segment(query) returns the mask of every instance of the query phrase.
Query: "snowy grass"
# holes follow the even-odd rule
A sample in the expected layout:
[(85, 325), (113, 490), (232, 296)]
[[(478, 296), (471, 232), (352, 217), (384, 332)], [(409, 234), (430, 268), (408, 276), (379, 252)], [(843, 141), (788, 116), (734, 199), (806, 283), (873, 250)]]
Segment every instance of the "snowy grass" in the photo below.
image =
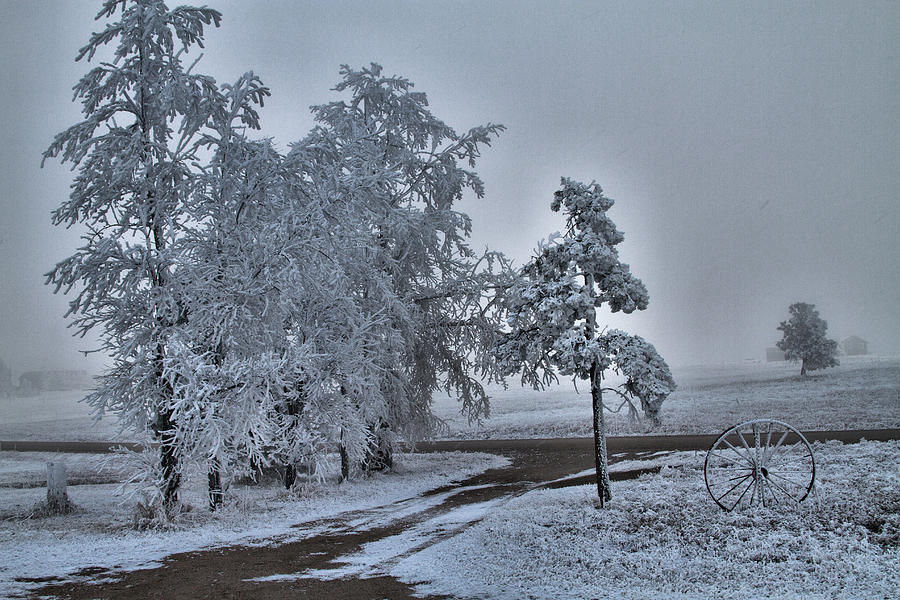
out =
[(42, 395), (27, 397), (0, 397), (0, 439), (7, 440), (90, 441), (120, 441), (125, 439), (119, 433), (117, 420), (111, 417), (105, 418), (95, 423), (90, 407), (81, 401), (87, 394), (87, 391), (72, 390), (74, 391), (46, 392)]
[[(411, 582), (423, 582), (421, 591), (453, 594), (465, 598), (872, 598), (894, 598), (900, 586), (900, 443), (869, 443), (845, 447), (835, 443), (816, 446), (818, 468), (818, 506), (808, 501), (797, 512), (782, 513), (762, 508), (731, 514), (722, 513), (707, 496), (702, 477), (703, 453), (682, 453), (654, 459), (665, 466), (658, 475), (613, 484), (615, 497), (609, 510), (595, 510), (591, 486), (531, 492), (506, 504), (478, 507), (481, 523), (391, 565), (391, 573)], [(128, 570), (149, 565), (171, 553), (231, 544), (268, 544), (318, 533), (314, 522), (346, 511), (375, 509), (382, 522), (419, 508), (420, 499), (396, 508), (389, 505), (504, 463), (498, 456), (455, 454), (405, 456), (395, 472), (346, 485), (308, 483), (299, 493), (289, 493), (276, 486), (231, 486), (224, 509), (210, 515), (205, 509), (205, 476), (198, 472), (186, 483), (182, 497), (195, 508), (169, 530), (137, 531), (132, 526), (136, 500), (118, 495), (120, 484), (139, 468), (133, 457), (2, 452), (0, 460), (0, 597), (28, 589), (14, 578), (65, 576), (88, 566)], [(756, 363), (675, 369), (679, 390), (663, 405), (663, 425), (653, 433), (718, 433), (734, 423), (751, 418), (775, 417), (803, 429), (900, 428), (900, 357), (844, 358), (841, 366), (800, 380), (796, 364)], [(457, 438), (590, 436), (590, 399), (583, 386), (579, 395), (569, 383), (540, 393), (516, 387), (493, 390), (493, 416), (481, 427), (468, 426), (453, 399), (438, 400), (435, 409), (448, 425), (447, 436)], [(0, 399), (0, 439), (93, 440), (119, 439), (112, 418), (95, 425), (78, 391), (31, 398)], [(38, 519), (25, 518), (45, 496), (46, 461), (62, 458), (68, 465), (70, 498), (80, 509), (75, 515)], [(611, 434), (637, 434), (650, 431), (619, 414), (610, 417)], [(376, 549), (368, 549), (357, 568), (379, 570)], [(641, 462), (616, 465), (616, 470), (646, 466)]]
[[(807, 379), (799, 378), (799, 365), (784, 362), (768, 363), (750, 362), (712, 366), (685, 367), (672, 370), (679, 387), (663, 404), (661, 426), (655, 428), (630, 422), (625, 411), (607, 415), (610, 435), (718, 433), (739, 422), (757, 418), (777, 418), (803, 430), (900, 428), (900, 357), (842, 357), (840, 367), (815, 372)], [(470, 425), (459, 413), (459, 406), (455, 399), (443, 397), (435, 401), (435, 412), (448, 426), (440, 436), (455, 439), (480, 439), (567, 437), (591, 435), (591, 402), (588, 384), (580, 381), (577, 388), (569, 380), (537, 393), (512, 381), (506, 390), (499, 386), (490, 386), (491, 416), (480, 425)], [(617, 405), (614, 397), (608, 395), (608, 403)]]
[(394, 566), (390, 573), (409, 583), (418, 583), (417, 592), (450, 595), (457, 598), (502, 599), (611, 598), (627, 600), (649, 599), (844, 598), (896, 598), (900, 585), (900, 442), (869, 442), (846, 446), (831, 442), (816, 445), (818, 503), (811, 499), (792, 511), (755, 507), (730, 514), (720, 510), (707, 495), (702, 474), (703, 453), (679, 453), (680, 466), (663, 468), (659, 474), (613, 484), (614, 499), (607, 509), (596, 509), (594, 486), (535, 491), (511, 501), (459, 535), (425, 549)]
[[(900, 356), (842, 357), (840, 367), (815, 372), (807, 379), (799, 378), (799, 365), (782, 362), (768, 363), (754, 362), (674, 368), (673, 373), (680, 388), (663, 405), (661, 426), (652, 430), (644, 424), (633, 425), (624, 412), (607, 415), (610, 435), (718, 433), (739, 422), (755, 418), (779, 418), (801, 429), (900, 428)], [(569, 379), (540, 393), (521, 386), (512, 379), (508, 389), (491, 385), (491, 417), (479, 425), (470, 425), (459, 412), (459, 404), (454, 398), (436, 397), (434, 411), (448, 426), (436, 437), (455, 439), (486, 439), (591, 436), (591, 404), (587, 382), (579, 382), (578, 392)], [(95, 424), (87, 406), (79, 401), (86, 392), (53, 392), (30, 398), (0, 398), (0, 440), (104, 441), (139, 441), (132, 435), (120, 435), (115, 417), (107, 416)]]
[[(483, 454), (459, 453), (399, 456), (394, 471), (345, 484), (309, 482), (290, 493), (278, 485), (252, 486), (233, 485), (227, 492), (225, 506), (214, 514), (206, 511), (205, 474), (197, 472), (188, 478), (182, 490), (183, 501), (194, 508), (167, 530), (135, 531), (133, 521), (138, 498), (121, 495), (120, 484), (105, 483), (68, 486), (69, 499), (80, 509), (73, 515), (36, 519), (28, 518), (34, 506), (46, 497), (46, 487), (34, 487), (46, 478), (46, 460), (64, 459), (70, 480), (106, 477), (123, 481), (138, 467), (134, 456), (112, 456), (0, 452), (0, 575), (0, 598), (28, 589), (28, 582), (17, 582), (15, 578), (65, 577), (84, 568), (94, 566), (117, 570), (130, 570), (153, 564), (169, 554), (232, 544), (272, 544), (313, 535), (323, 529), (315, 522), (348, 511), (368, 510), (419, 496), (425, 492), (508, 463), (506, 458)], [(379, 519), (394, 518), (381, 510)]]

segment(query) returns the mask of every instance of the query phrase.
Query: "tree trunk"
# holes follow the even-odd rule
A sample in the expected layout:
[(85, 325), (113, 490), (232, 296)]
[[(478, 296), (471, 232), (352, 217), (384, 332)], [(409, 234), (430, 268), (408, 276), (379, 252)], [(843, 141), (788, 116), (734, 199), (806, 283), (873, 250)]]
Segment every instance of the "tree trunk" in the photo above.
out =
[(285, 464), (284, 467), (283, 483), (286, 489), (290, 489), (296, 481), (297, 470), (294, 464)]
[(341, 481), (349, 480), (350, 471), (350, 467), (349, 456), (346, 448), (342, 442), (339, 446), (339, 450), (341, 462)]
[(211, 511), (214, 511), (223, 504), (224, 494), (222, 487), (220, 466), (218, 460), (210, 460), (208, 472), (208, 485), (209, 507)]
[(362, 462), (361, 467), (364, 473), (369, 474), (375, 471), (380, 471), (390, 469), (393, 465), (393, 457), (392, 448), (381, 431), (387, 427), (383, 422), (369, 427), (372, 436), (369, 439), (366, 457)]
[(602, 400), (601, 377), (598, 364), (594, 362), (591, 368), (591, 388), (593, 415), (595, 462), (596, 470), (597, 490), (601, 508), (611, 499), (611, 486), (609, 477), (607, 456), (605, 423)]
[(255, 485), (259, 483), (260, 475), (262, 471), (262, 466), (255, 454), (251, 454), (249, 458), (250, 482), (251, 485)]
[(176, 448), (177, 443), (173, 429), (172, 417), (171, 412), (166, 411), (158, 414), (155, 429), (160, 442), (159, 450), (160, 455), (161, 480), (160, 485), (163, 498), (163, 504), (167, 514), (172, 515), (178, 500), (178, 492), (181, 479)]

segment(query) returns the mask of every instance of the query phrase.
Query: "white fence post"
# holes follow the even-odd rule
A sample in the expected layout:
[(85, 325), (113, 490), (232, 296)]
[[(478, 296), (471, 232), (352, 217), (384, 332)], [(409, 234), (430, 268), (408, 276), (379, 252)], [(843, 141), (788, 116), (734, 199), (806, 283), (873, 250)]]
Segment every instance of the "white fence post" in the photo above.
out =
[(63, 514), (69, 512), (71, 506), (67, 494), (66, 464), (62, 461), (53, 461), (47, 463), (47, 506), (49, 512), (54, 513)]

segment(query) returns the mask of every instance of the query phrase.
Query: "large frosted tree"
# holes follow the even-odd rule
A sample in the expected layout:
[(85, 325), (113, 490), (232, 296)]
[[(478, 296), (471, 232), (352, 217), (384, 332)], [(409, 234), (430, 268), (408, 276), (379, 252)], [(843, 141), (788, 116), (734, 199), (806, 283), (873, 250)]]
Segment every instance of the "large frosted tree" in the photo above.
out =
[(789, 309), (790, 317), (788, 321), (781, 322), (777, 329), (783, 332), (783, 338), (776, 343), (777, 347), (783, 351), (787, 360), (801, 362), (801, 376), (806, 376), (809, 371), (822, 369), (838, 365), (837, 354), (837, 342), (826, 337), (827, 322), (820, 318), (819, 314), (814, 305), (801, 302), (790, 305)]
[[(43, 156), (45, 160), (56, 157), (78, 168), (69, 198), (53, 214), (53, 224), (84, 228), (83, 245), (49, 272), (46, 279), (56, 291), (73, 292), (68, 311), (78, 335), (98, 329), (103, 351), (111, 357), (112, 364), (89, 399), (96, 411), (118, 413), (125, 424), (139, 430), (150, 430), (159, 444), (159, 489), (163, 503), (170, 512), (177, 503), (184, 435), (177, 417), (180, 409), (173, 389), (181, 382), (169, 366), (173, 353), (173, 332), (189, 318), (183, 301), (180, 269), (189, 253), (184, 234), (198, 222), (192, 209), (201, 180), (199, 167), (208, 135), (215, 135), (214, 120), (234, 108), (212, 78), (194, 72), (183, 63), (190, 49), (201, 46), (205, 27), (220, 24), (220, 13), (206, 8), (180, 7), (171, 9), (161, 0), (106, 0), (96, 18), (112, 20), (79, 51), (76, 60), (104, 59), (76, 84), (73, 98), (81, 103), (84, 119), (58, 135)], [(236, 107), (245, 125), (256, 126), (256, 115), (247, 104)]]
[(335, 443), (342, 447), (345, 476), (353, 463), (365, 471), (390, 465), (392, 446), (400, 437), (411, 441), (435, 426), (430, 395), (441, 387), (462, 397), (462, 409), (474, 419), (488, 412), (488, 400), (479, 377), (499, 377), (492, 349), (503, 319), (496, 296), (513, 278), (502, 255), (469, 249), (470, 220), (453, 206), (467, 190), (481, 197), (484, 185), (472, 169), (480, 152), (503, 128), (490, 124), (459, 134), (429, 113), (426, 99), (404, 78), (383, 76), (378, 65), (356, 71), (344, 66), (337, 90), (350, 98), (313, 108), (319, 125), (284, 156), (267, 139), (249, 139), (247, 131), (260, 128), (257, 110), (269, 92), (251, 72), (222, 87), (182, 62), (202, 41), (205, 27), (219, 24), (219, 12), (203, 8), (169, 8), (160, 0), (108, 0), (97, 17), (112, 21), (79, 52), (77, 60), (103, 58), (74, 88), (85, 118), (57, 136), (43, 158), (60, 158), (78, 170), (69, 200), (53, 213), (54, 224), (84, 227), (83, 245), (46, 275), (54, 290), (73, 294), (68, 313), (79, 335), (97, 330), (112, 364), (89, 399), (98, 413), (116, 412), (127, 427), (151, 432), (158, 445), (158, 493), (168, 514), (177, 506), (183, 461), (193, 459), (208, 463), (211, 508), (221, 504), (226, 477), (276, 462), (285, 465), (288, 485), (296, 463), (321, 464)]
[(399, 435), (412, 440), (432, 427), (431, 396), (439, 388), (460, 396), (463, 411), (474, 419), (488, 412), (488, 399), (480, 380), (498, 375), (492, 351), (495, 336), (502, 326), (502, 315), (495, 299), (497, 290), (509, 284), (511, 274), (503, 257), (493, 252), (476, 253), (466, 243), (471, 231), (470, 218), (453, 207), (467, 190), (482, 198), (485, 186), (473, 169), (482, 149), (504, 128), (490, 123), (460, 134), (431, 114), (425, 94), (413, 91), (413, 84), (403, 77), (385, 76), (379, 64), (360, 69), (342, 68), (342, 81), (334, 88), (350, 97), (313, 108), (319, 126), (291, 152), (309, 162), (310, 152), (315, 154), (319, 172), (331, 170), (335, 176), (315, 187), (334, 198), (334, 215), (355, 215), (357, 260), (367, 272), (357, 279), (356, 298), (363, 314), (383, 313), (386, 318), (378, 334), (383, 341), (381, 387), (385, 412), (372, 416), (371, 449), (363, 459), (364, 468), (378, 468), (390, 464), (390, 445)]
[[(232, 475), (280, 462), (285, 471), (285, 484), (291, 486), (298, 462), (322, 468), (333, 445), (343, 440), (359, 455), (363, 456), (372, 415), (383, 411), (379, 364), (384, 340), (378, 335), (391, 308), (384, 304), (370, 311), (360, 303), (357, 287), (372, 283), (372, 269), (364, 259), (363, 224), (352, 211), (342, 210), (343, 199), (352, 196), (354, 182), (334, 183), (341, 175), (332, 161), (311, 145), (295, 148), (289, 160), (276, 151), (269, 140), (247, 140), (233, 119), (234, 109), (217, 128), (217, 136), (207, 138), (214, 157), (204, 173), (203, 193), (198, 195), (197, 212), (203, 225), (188, 234), (191, 250), (185, 268), (184, 302), (190, 317), (178, 328), (179, 344), (173, 367), (179, 371), (176, 395), (182, 399), (195, 453), (210, 460), (210, 504), (221, 501), (221, 469)], [(226, 88), (233, 104), (253, 91), (246, 79)]]
[(510, 329), (497, 346), (497, 353), (508, 375), (521, 371), (523, 384), (529, 384), (537, 389), (555, 380), (557, 374), (589, 380), (592, 398), (597, 484), (601, 506), (611, 498), (606, 449), (606, 432), (603, 405), (603, 378), (606, 370), (613, 370), (627, 377), (624, 389), (616, 391), (626, 397), (638, 397), (646, 413), (656, 419), (662, 400), (675, 389), (675, 383), (665, 362), (652, 345), (641, 338), (618, 330), (600, 331), (597, 320), (597, 309), (604, 306), (613, 312), (629, 313), (647, 308), (648, 294), (644, 284), (632, 275), (628, 265), (620, 261), (617, 247), (625, 238), (606, 213), (614, 205), (595, 182), (589, 185), (563, 178), (561, 188), (555, 193), (551, 208), (566, 215), (567, 233), (540, 246), (534, 258), (522, 268), (520, 281), (509, 289), (505, 297)]

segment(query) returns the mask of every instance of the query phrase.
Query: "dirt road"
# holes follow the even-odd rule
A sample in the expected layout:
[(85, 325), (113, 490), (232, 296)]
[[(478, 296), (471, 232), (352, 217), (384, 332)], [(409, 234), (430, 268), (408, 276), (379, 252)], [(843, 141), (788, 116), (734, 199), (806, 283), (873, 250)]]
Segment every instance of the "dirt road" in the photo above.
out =
[[(469, 450), (495, 452), (512, 458), (508, 467), (490, 470), (462, 482), (387, 506), (341, 514), (325, 523), (325, 532), (269, 547), (230, 547), (168, 556), (158, 567), (120, 573), (94, 567), (80, 571), (77, 583), (47, 581), (30, 596), (81, 599), (171, 599), (175, 598), (256, 599), (413, 599), (413, 588), (385, 574), (393, 563), (456, 534), (479, 519), (454, 520), (453, 513), (458, 509), (495, 510), (511, 497), (593, 467), (592, 439), (530, 440), (435, 442), (418, 446), (421, 451)], [(610, 438), (608, 446), (613, 462), (642, 452), (707, 449), (716, 436), (668, 436), (649, 438)], [(837, 439), (846, 442), (900, 438), (900, 430), (846, 432), (813, 432), (806, 435), (811, 440)], [(383, 540), (390, 553), (367, 557), (364, 545)], [(590, 483), (591, 477), (581, 477), (553, 485)]]
[[(506, 450), (529, 449), (564, 450), (575, 450), (590, 449), (593, 444), (593, 438), (578, 438), (467, 440), (454, 440), (423, 442), (417, 444), (416, 451), (423, 452), (456, 451), (502, 452)], [(608, 436), (607, 443), (610, 453), (623, 452), (676, 450), (707, 450), (718, 436), (714, 435), (668, 435), (664, 436)], [(0, 451), (92, 453), (109, 453), (119, 446), (140, 452), (141, 444), (125, 442), (79, 441), (29, 441), (1, 440)], [(900, 429), (877, 429), (875, 430), (823, 431), (803, 432), (809, 441), (839, 440), (845, 443), (852, 443), (864, 438), (873, 441), (900, 439)]]

